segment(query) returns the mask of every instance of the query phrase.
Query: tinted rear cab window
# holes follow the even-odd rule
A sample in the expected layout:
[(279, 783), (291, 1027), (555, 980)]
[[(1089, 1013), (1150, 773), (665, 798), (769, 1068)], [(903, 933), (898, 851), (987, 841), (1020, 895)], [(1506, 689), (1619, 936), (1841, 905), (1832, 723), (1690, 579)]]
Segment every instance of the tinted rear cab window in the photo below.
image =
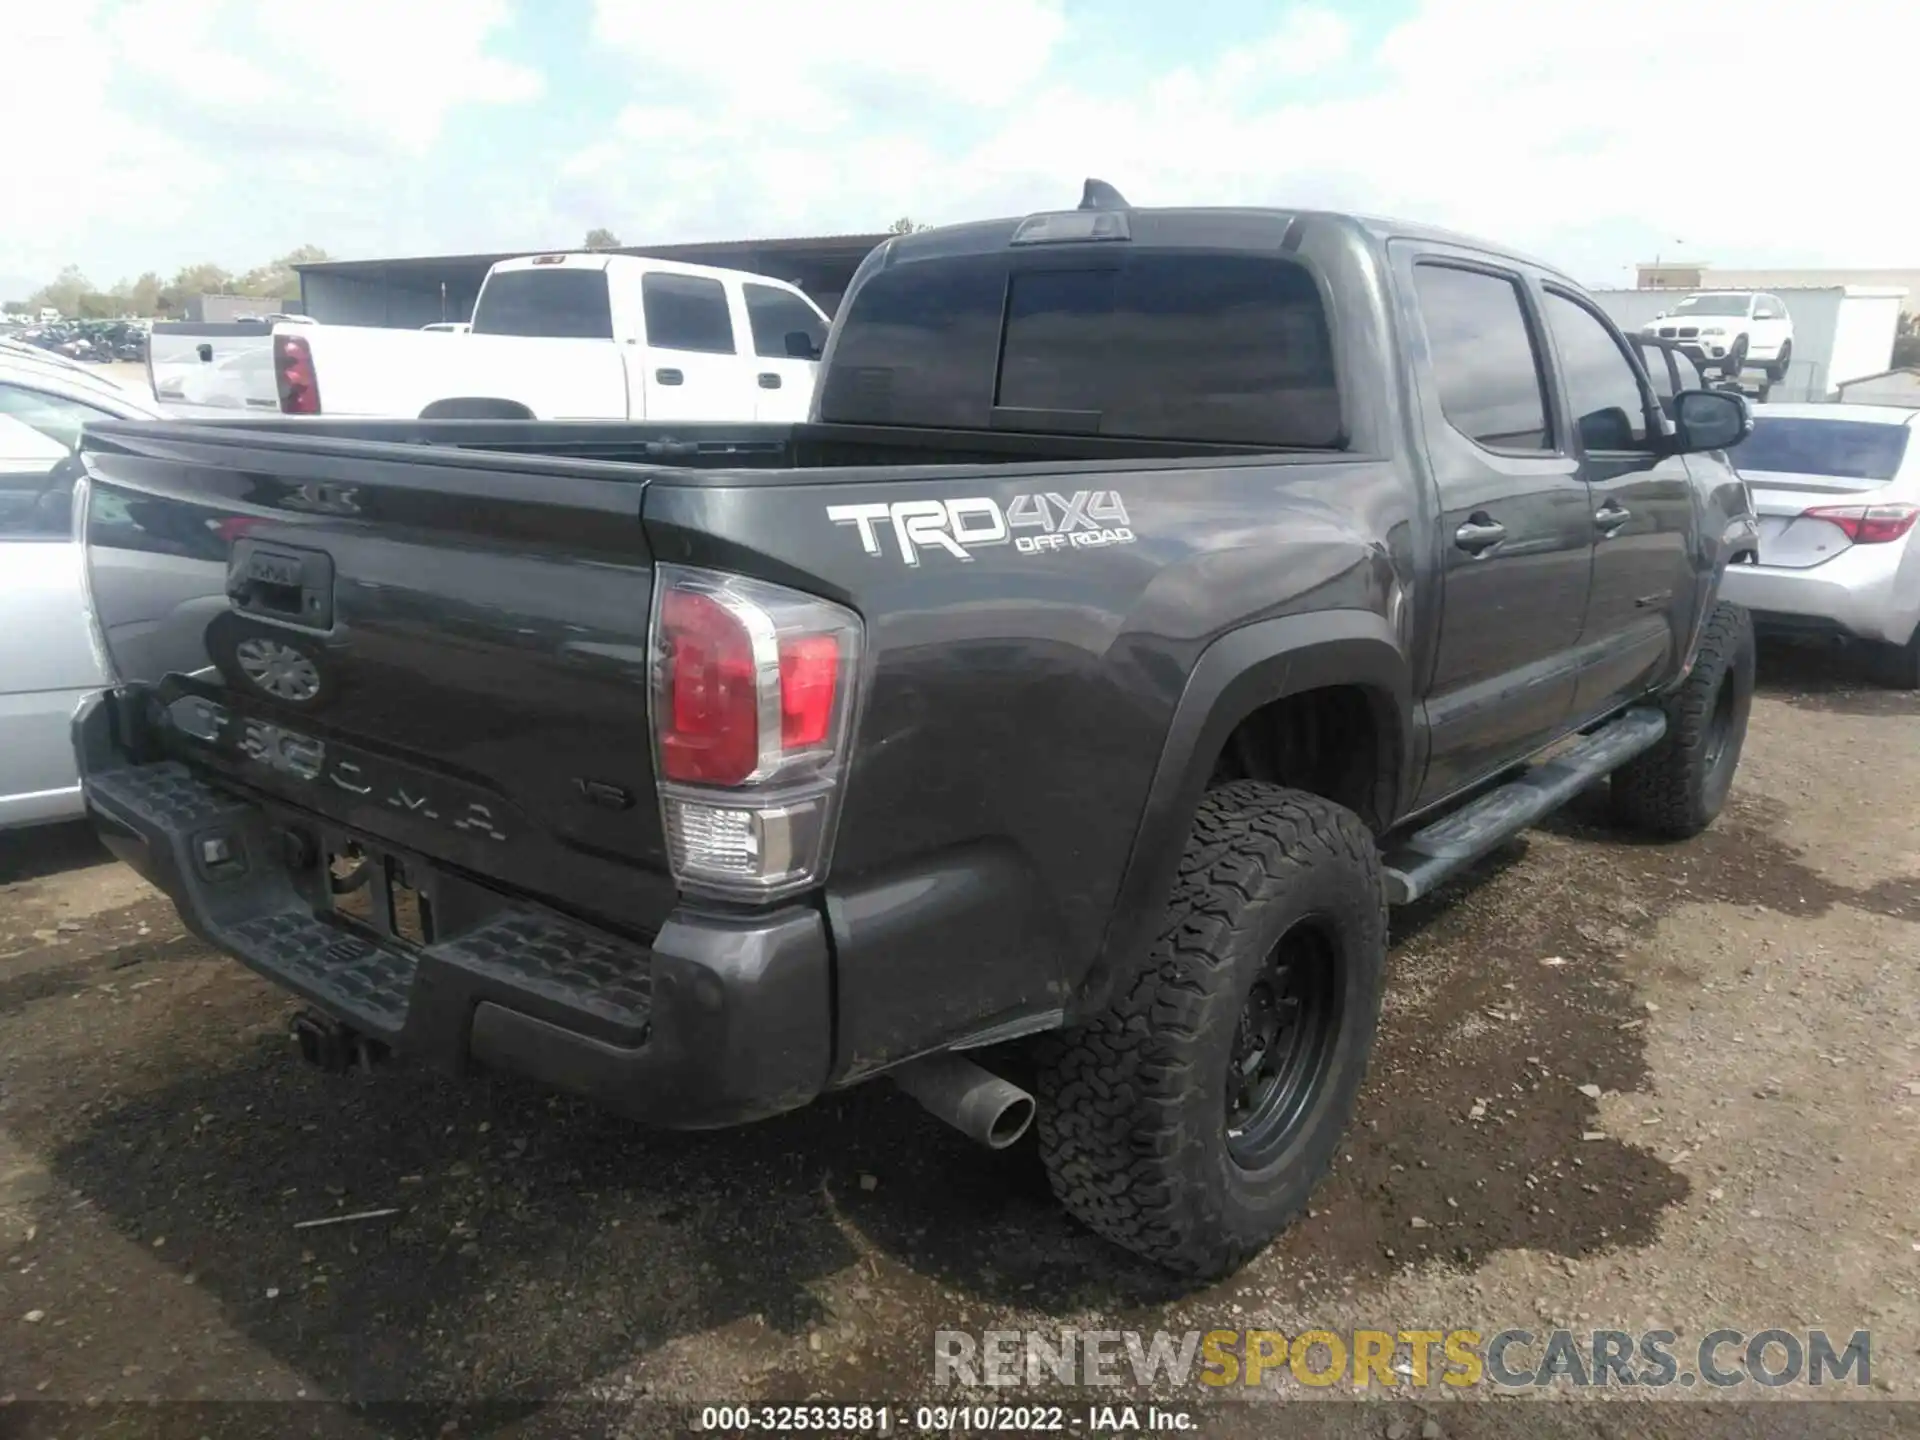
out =
[(477, 300), (470, 333), (552, 338), (613, 339), (613, 326), (605, 270), (553, 267), (498, 272), (488, 277)]
[(1734, 455), (1734, 464), (1741, 471), (1800, 473), (1875, 482), (1890, 481), (1900, 469), (1912, 428), (1905, 424), (1760, 416), (1756, 419), (1754, 430)]
[(879, 270), (852, 296), (820, 403), (823, 420), (850, 423), (1085, 433), (1116, 437), (1324, 449), (1342, 445), (1342, 420), (1326, 315), (1313, 276), (1297, 262), (1269, 255), (1188, 250), (1128, 252), (1064, 247), (1044, 257), (973, 256), (912, 262)]

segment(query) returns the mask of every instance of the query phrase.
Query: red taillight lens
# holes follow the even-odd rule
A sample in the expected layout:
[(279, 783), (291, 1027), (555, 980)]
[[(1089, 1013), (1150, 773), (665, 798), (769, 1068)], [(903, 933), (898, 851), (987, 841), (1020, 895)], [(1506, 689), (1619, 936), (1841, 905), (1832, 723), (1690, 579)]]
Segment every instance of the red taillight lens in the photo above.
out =
[(799, 892), (820, 881), (829, 861), (842, 777), (847, 765), (864, 630), (855, 612), (822, 598), (747, 577), (664, 563), (658, 565), (651, 645), (651, 712), (661, 814), (669, 862), (679, 885), (713, 897), (759, 901)]
[(759, 764), (759, 695), (753, 640), (745, 625), (719, 601), (704, 594), (675, 589), (662, 598), (659, 635), (665, 696), (659, 739), (664, 779), (729, 786), (745, 780)]
[(1903, 504), (1816, 507), (1803, 511), (1802, 518), (1822, 520), (1839, 527), (1854, 544), (1888, 543), (1899, 539), (1911, 530), (1920, 514), (1920, 507)]
[(275, 375), (281, 411), (288, 414), (320, 414), (319, 392), (309, 343), (304, 337), (288, 335), (274, 339)]
[(781, 745), (784, 752), (809, 749), (827, 742), (833, 717), (839, 664), (839, 644), (834, 634), (788, 636), (779, 643), (781, 718)]
[[(840, 644), (834, 633), (771, 635), (771, 623), (762, 615), (753, 627), (723, 600), (695, 591), (674, 588), (662, 597), (659, 634), (663, 700), (659, 739), (664, 779), (689, 783), (737, 786), (762, 769), (776, 766), (786, 755), (818, 748), (830, 740), (838, 692)], [(763, 697), (777, 702), (779, 721), (777, 752), (764, 753), (761, 729), (763, 686), (772, 679), (762, 675), (754, 630), (763, 634), (760, 644), (778, 655), (777, 695)]]

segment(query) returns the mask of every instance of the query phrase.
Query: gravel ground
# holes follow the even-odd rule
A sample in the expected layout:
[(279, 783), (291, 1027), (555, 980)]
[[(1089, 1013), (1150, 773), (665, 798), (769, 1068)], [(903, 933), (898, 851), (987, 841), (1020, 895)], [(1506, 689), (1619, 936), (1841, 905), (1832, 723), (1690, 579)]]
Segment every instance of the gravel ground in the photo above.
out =
[[(215, 1418), (278, 1412), (127, 1407), (125, 1401), (428, 1400), (433, 1411), (326, 1411), (341, 1433), (665, 1433), (684, 1402), (954, 1399), (931, 1388), (935, 1329), (1502, 1328), (1872, 1329), (1874, 1383), (1844, 1404), (1561, 1406), (1460, 1403), (1463, 1393), (1422, 1392), (1420, 1411), (1375, 1404), (1292, 1407), (1287, 1433), (1439, 1435), (1648, 1434), (1909, 1434), (1919, 1426), (1920, 1370), (1920, 928), (1920, 699), (1872, 689), (1839, 658), (1769, 652), (1731, 807), (1708, 835), (1676, 847), (1642, 845), (1606, 829), (1592, 795), (1431, 901), (1398, 914), (1382, 1040), (1349, 1145), (1304, 1220), (1234, 1280), (1195, 1292), (1079, 1231), (1056, 1211), (1029, 1152), (982, 1153), (881, 1085), (733, 1133), (659, 1135), (508, 1080), (450, 1083), (405, 1067), (335, 1078), (299, 1065), (286, 1036), (289, 1000), (184, 934), (166, 905), (77, 831), (10, 837), (0, 852), (0, 1398), (37, 1433), (212, 1433)], [(1272, 1433), (1268, 1400), (1312, 1394), (1291, 1383), (1201, 1415), (1208, 1434)], [(319, 1229), (296, 1223), (392, 1207), (398, 1213)]]

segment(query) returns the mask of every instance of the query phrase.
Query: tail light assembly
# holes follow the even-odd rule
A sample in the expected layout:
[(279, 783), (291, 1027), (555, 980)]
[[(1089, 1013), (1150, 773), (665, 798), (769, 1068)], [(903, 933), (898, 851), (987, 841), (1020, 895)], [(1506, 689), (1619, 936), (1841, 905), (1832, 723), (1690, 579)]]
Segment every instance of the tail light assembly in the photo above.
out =
[(288, 334), (275, 336), (273, 340), (273, 355), (276, 384), (280, 408), (283, 413), (295, 415), (311, 415), (321, 413), (320, 398), (310, 345), (306, 337)]
[(1841, 529), (1853, 544), (1891, 543), (1906, 535), (1913, 527), (1920, 508), (1910, 504), (1884, 504), (1878, 505), (1813, 507), (1804, 511), (1801, 518), (1822, 520)]
[(826, 872), (848, 753), (863, 637), (860, 617), (844, 607), (782, 586), (710, 571), (665, 564), (658, 566), (650, 636), (652, 737), (663, 824), (674, 876), (684, 891), (726, 899), (763, 901), (794, 894), (817, 883)]

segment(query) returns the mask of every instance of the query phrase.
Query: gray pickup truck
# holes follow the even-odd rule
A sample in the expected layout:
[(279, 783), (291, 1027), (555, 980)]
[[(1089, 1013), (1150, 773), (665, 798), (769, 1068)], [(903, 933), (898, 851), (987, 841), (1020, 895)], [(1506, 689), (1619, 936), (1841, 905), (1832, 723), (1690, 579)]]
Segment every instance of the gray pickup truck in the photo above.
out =
[(1716, 598), (1722, 570), (1756, 548), (1746, 490), (1723, 456), (1751, 426), (1742, 398), (1700, 390), (1658, 396), (1621, 332), (1565, 275), (1496, 247), (1418, 227), (1319, 212), (1136, 209), (1095, 183), (1079, 208), (893, 237), (862, 265), (829, 336), (810, 420), (789, 426), (286, 420), (90, 427), (83, 448), (88, 581), (116, 682), (74, 721), (88, 805), (109, 845), (171, 895), (192, 930), (308, 1002), (294, 1024), (310, 1057), (335, 1065), (387, 1055), (520, 1072), (668, 1127), (734, 1125), (882, 1075), (990, 1146), (1016, 1141), (1032, 1122), (1059, 1199), (1100, 1234), (1189, 1275), (1231, 1270), (1290, 1220), (1330, 1162), (1365, 1070), (1386, 975), (1387, 905), (1420, 897), (1602, 776), (1622, 823), (1677, 840), (1709, 825), (1725, 800), (1745, 734), (1754, 665), (1748, 619)]

